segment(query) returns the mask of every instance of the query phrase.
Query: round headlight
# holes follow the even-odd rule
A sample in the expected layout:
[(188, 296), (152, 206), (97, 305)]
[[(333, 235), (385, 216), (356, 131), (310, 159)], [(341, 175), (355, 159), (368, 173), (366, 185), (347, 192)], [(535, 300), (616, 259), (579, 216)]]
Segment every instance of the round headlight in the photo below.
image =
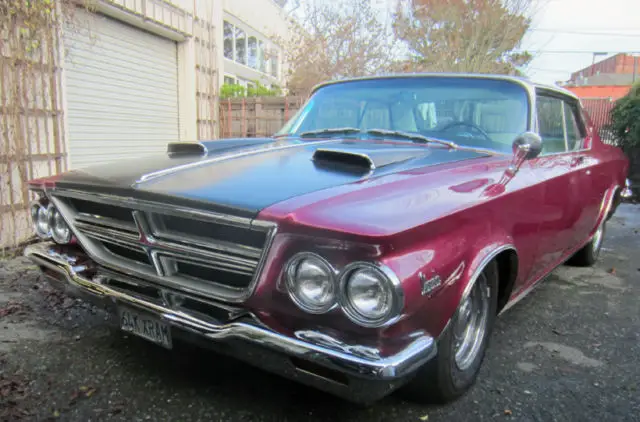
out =
[(72, 235), (71, 231), (69, 227), (59, 211), (52, 205), (49, 205), (47, 212), (48, 224), (51, 232), (51, 236), (56, 243), (61, 244), (67, 244), (71, 241)]
[(51, 237), (50, 229), (48, 221), (47, 208), (38, 203), (34, 203), (31, 208), (31, 215), (34, 228), (35, 231), (38, 236), (43, 239), (47, 239)]
[(298, 306), (305, 311), (311, 313), (323, 313), (328, 311), (334, 306), (336, 301), (334, 273), (329, 263), (322, 258), (316, 255), (307, 253), (296, 255), (287, 265), (286, 274), (286, 284), (289, 295)]
[(345, 269), (341, 281), (342, 293), (341, 297), (343, 309), (349, 318), (360, 325), (368, 327), (377, 327), (383, 325), (399, 314), (402, 303), (402, 293), (398, 283), (393, 283), (392, 278), (379, 268), (373, 265), (357, 264), (352, 264), (350, 268)]

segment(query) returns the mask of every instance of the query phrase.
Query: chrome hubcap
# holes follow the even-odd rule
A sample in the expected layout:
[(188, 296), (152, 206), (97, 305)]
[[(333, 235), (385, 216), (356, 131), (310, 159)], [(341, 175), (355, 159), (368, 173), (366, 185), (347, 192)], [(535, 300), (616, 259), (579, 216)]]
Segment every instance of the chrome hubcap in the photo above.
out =
[(460, 305), (453, 330), (455, 353), (454, 359), (457, 367), (461, 370), (465, 370), (472, 365), (481, 349), (483, 340), (486, 332), (489, 313), (489, 291), (485, 274), (481, 274), (476, 281), (470, 292)]
[(599, 251), (602, 241), (603, 238), (604, 224), (601, 224), (594, 235), (592, 241), (592, 246), (594, 254), (595, 255)]

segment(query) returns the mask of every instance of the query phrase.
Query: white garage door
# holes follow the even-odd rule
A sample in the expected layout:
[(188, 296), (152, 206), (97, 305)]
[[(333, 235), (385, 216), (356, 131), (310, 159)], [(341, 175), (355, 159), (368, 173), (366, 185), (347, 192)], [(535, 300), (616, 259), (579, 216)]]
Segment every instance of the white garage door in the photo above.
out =
[(65, 31), (64, 39), (66, 52), (65, 65), (70, 164), (72, 168), (113, 161), (125, 157), (141, 156), (166, 150), (167, 141), (177, 141), (179, 136), (178, 117), (177, 58), (176, 43), (104, 16), (78, 11), (77, 23)]

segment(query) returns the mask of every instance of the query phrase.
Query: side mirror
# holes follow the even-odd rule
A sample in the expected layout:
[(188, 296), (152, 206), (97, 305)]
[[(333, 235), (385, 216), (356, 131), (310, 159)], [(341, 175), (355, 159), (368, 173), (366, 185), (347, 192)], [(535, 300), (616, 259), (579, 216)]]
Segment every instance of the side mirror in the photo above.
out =
[(524, 132), (516, 137), (512, 144), (513, 158), (511, 163), (505, 172), (507, 177), (510, 178), (515, 176), (523, 162), (537, 157), (542, 152), (542, 140), (540, 136), (533, 132)]
[(542, 140), (540, 136), (533, 132), (524, 132), (516, 137), (513, 142), (512, 147), (514, 158), (518, 158), (522, 161), (532, 159), (538, 156), (542, 150)]

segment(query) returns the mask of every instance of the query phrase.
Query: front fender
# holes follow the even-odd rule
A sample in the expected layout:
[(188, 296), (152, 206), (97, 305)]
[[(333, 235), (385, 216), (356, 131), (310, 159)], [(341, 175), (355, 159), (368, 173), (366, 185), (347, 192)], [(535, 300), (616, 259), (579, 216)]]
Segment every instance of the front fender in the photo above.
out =
[(455, 280), (456, 274), (452, 274), (447, 281), (450, 285), (451, 289), (451, 303), (440, 322), (441, 327), (440, 332), (445, 329), (455, 314), (461, 302), (470, 292), (475, 282), (487, 265), (495, 259), (502, 253), (508, 251), (512, 251), (517, 255), (517, 251), (514, 245), (511, 243), (509, 238), (505, 238), (500, 241), (491, 242), (475, 253), (475, 256), (471, 259), (467, 270), (463, 272), (464, 276), (461, 276), (458, 281)]
[(384, 262), (400, 276), (405, 292), (405, 316), (399, 324), (391, 328), (391, 332), (409, 332), (419, 330), (424, 330), (434, 337), (438, 337), (455, 313), (464, 295), (468, 294), (474, 282), (488, 263), (507, 250), (517, 251), (511, 236), (503, 230), (485, 222), (468, 225), (445, 231), (443, 236), (426, 243), (418, 249)]

